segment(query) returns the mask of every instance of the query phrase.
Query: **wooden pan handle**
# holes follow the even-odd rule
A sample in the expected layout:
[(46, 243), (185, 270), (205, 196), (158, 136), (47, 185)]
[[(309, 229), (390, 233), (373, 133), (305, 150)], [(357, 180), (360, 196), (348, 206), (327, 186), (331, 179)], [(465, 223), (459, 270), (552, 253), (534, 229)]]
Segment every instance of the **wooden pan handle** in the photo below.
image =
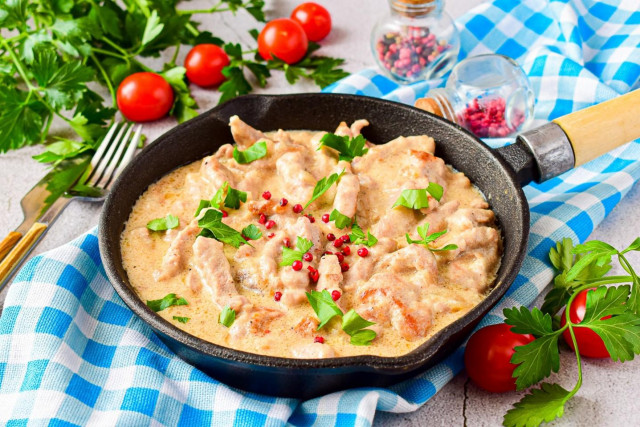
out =
[(43, 232), (47, 229), (47, 225), (42, 223), (36, 222), (32, 226), (8, 255), (4, 258), (0, 264), (0, 289), (13, 270), (18, 266), (24, 257), (28, 254), (31, 249), (38, 241)]
[(579, 166), (604, 154), (619, 146), (636, 139), (640, 138), (640, 120), (638, 115), (640, 110), (640, 89), (634, 91), (605, 102), (561, 117), (552, 121), (561, 127), (568, 137), (572, 145), (575, 157), (575, 166)]
[(0, 242), (0, 262), (6, 256), (13, 247), (21, 238), (22, 234), (18, 232), (12, 231)]

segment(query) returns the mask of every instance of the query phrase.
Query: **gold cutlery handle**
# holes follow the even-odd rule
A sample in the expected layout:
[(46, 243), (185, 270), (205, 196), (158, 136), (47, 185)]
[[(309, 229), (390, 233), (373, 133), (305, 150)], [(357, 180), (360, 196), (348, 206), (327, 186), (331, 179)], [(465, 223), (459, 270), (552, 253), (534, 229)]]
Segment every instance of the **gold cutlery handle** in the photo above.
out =
[[(3, 287), (4, 283), (13, 271), (15, 267), (17, 267), (25, 256), (29, 253), (32, 248), (38, 241), (40, 237), (47, 228), (47, 224), (36, 222), (33, 225), (22, 238), (2, 261), (0, 264), (0, 289)], [(6, 241), (9, 236), (1, 243)]]
[(12, 230), (0, 243), (0, 260), (2, 260), (9, 252), (13, 246), (22, 238), (22, 233), (17, 232)]

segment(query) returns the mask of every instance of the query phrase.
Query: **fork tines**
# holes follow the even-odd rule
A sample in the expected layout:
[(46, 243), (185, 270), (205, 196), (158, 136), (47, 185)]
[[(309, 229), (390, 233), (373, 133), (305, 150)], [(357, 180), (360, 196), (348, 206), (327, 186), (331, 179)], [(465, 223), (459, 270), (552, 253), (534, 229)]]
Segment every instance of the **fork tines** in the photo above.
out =
[(133, 157), (142, 131), (142, 125), (138, 125), (132, 138), (131, 135), (136, 124), (124, 123), (122, 125), (116, 121), (110, 128), (91, 160), (90, 164), (84, 177), (80, 179), (80, 184), (106, 189), (111, 185)]

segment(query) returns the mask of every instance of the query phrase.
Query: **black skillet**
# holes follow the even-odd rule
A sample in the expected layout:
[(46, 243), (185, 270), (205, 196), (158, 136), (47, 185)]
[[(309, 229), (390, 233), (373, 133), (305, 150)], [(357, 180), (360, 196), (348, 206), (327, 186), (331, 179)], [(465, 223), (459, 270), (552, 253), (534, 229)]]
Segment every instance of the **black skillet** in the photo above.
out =
[[(414, 376), (437, 363), (457, 348), (478, 322), (502, 297), (516, 277), (526, 252), (529, 228), (529, 209), (520, 185), (550, 178), (574, 166), (574, 153), (560, 125), (551, 123), (521, 136), (514, 145), (493, 151), (467, 131), (436, 116), (406, 105), (367, 97), (335, 94), (299, 94), (277, 96), (246, 96), (234, 99), (172, 129), (142, 151), (123, 172), (113, 187), (102, 212), (99, 229), (100, 252), (106, 272), (114, 288), (131, 310), (150, 326), (167, 345), (181, 358), (228, 385), (257, 393), (306, 399), (342, 389), (366, 386), (386, 386)], [(436, 155), (466, 174), (484, 194), (496, 214), (504, 240), (504, 254), (494, 287), (486, 299), (461, 318), (443, 329), (411, 353), (398, 357), (359, 356), (312, 360), (287, 359), (242, 352), (204, 341), (181, 330), (152, 312), (138, 297), (130, 285), (121, 260), (120, 237), (133, 205), (150, 184), (177, 167), (190, 163), (216, 151), (222, 144), (233, 143), (228, 124), (231, 115), (238, 115), (249, 124), (263, 131), (286, 129), (334, 130), (341, 121), (349, 122), (364, 118), (372, 124), (362, 131), (366, 138), (375, 143), (383, 143), (402, 135), (431, 135), (436, 141)], [(639, 136), (625, 135), (625, 142)]]

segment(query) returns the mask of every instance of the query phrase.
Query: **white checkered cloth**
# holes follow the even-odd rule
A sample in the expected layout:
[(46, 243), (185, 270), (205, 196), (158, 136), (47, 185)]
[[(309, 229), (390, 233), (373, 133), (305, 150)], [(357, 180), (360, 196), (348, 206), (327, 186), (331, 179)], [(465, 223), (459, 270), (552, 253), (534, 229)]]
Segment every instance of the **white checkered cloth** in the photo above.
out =
[[(407, 412), (416, 410), (461, 370), (464, 347), (459, 349), (445, 361), (416, 378), (386, 389), (354, 389), (307, 401), (267, 397), (234, 390), (200, 372), (177, 357), (122, 302), (107, 281), (99, 256), (95, 229), (67, 245), (32, 259), (17, 277), (7, 297), (0, 323), (0, 424), (9, 425), (191, 425), (204, 424), (225, 425), (370, 425), (376, 411)], [(495, 51), (517, 59), (529, 76), (537, 95), (536, 118), (543, 122), (639, 87), (640, 69), (640, 13), (637, 0), (622, 0), (616, 6), (590, 0), (524, 1), (500, 0), (479, 7), (458, 21), (462, 36), (462, 56)], [(531, 207), (531, 235), (528, 254), (517, 280), (495, 310), (483, 320), (483, 325), (500, 321), (502, 307), (530, 304), (553, 277), (546, 255), (553, 242), (565, 236), (582, 242), (611, 210), (640, 176), (640, 145), (636, 141), (544, 184), (524, 188)], [(358, 93), (411, 103), (430, 87), (425, 83), (399, 87), (373, 70), (366, 70), (345, 79), (328, 90), (335, 92)]]

